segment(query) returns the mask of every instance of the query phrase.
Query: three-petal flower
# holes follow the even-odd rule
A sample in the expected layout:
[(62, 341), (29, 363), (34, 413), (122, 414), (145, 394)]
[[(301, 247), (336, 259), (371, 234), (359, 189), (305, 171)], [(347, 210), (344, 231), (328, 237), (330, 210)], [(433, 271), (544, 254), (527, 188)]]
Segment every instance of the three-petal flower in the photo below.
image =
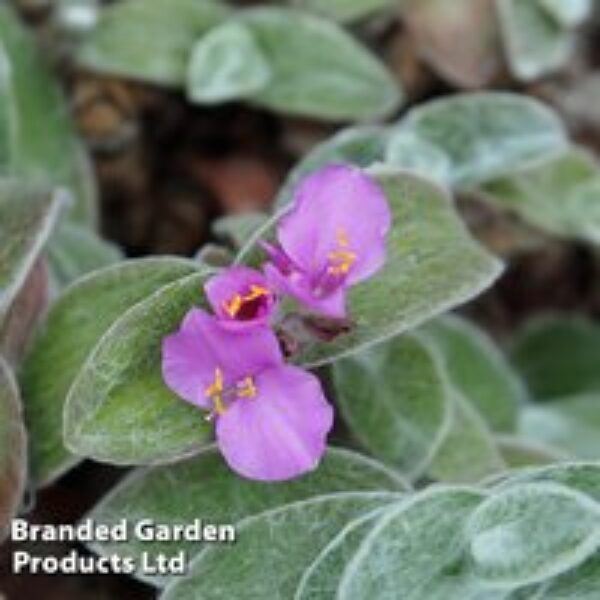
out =
[(252, 327), (256, 325), (267, 325), (276, 305), (276, 295), (271, 285), (262, 273), (243, 266), (237, 266), (226, 269), (209, 279), (205, 285), (206, 297), (216, 316), (220, 318), (223, 324), (238, 329)]
[(226, 327), (216, 318), (199, 309), (192, 309), (185, 318), (179, 331), (165, 338), (163, 342), (162, 371), (164, 382), (181, 397), (198, 406), (210, 410), (216, 421), (217, 443), (231, 468), (245, 477), (266, 481), (290, 479), (315, 468), (326, 447), (326, 438), (333, 422), (333, 412), (323, 393), (318, 379), (304, 370), (285, 364), (276, 336), (268, 327), (257, 325), (249, 329), (237, 330)]
[(360, 169), (346, 165), (332, 165), (315, 172), (302, 181), (296, 192), (293, 206), (283, 217), (277, 229), (278, 246), (263, 244), (271, 260), (265, 267), (266, 276), (280, 292), (291, 295), (313, 311), (335, 318), (346, 317), (346, 289), (370, 277), (383, 266), (385, 259), (385, 238), (391, 225), (391, 214), (385, 195), (377, 183)]
[(193, 308), (183, 320), (180, 330), (164, 339), (162, 349), (162, 373), (164, 382), (182, 398), (209, 412), (209, 417), (215, 420), (217, 443), (231, 468), (245, 477), (265, 481), (284, 480), (296, 477), (315, 468), (326, 448), (326, 439), (333, 423), (333, 409), (324, 396), (319, 380), (309, 372), (286, 364), (279, 341), (272, 327), (276, 326), (279, 295), (290, 295), (312, 311), (334, 318), (346, 317), (346, 289), (371, 276), (381, 268), (385, 259), (385, 237), (391, 225), (391, 214), (383, 191), (367, 174), (354, 166), (334, 165), (319, 170), (305, 179), (297, 190), (294, 203), (276, 228), (279, 245), (263, 244), (270, 258), (263, 273), (243, 266), (227, 268), (209, 279), (205, 285), (205, 293), (214, 315)]

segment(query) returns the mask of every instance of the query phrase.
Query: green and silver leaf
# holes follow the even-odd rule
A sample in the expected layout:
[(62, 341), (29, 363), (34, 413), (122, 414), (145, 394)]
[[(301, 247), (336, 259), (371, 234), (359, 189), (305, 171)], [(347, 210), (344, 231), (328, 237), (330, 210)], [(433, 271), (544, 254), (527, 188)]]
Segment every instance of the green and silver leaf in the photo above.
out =
[(119, 262), (123, 257), (121, 251), (113, 244), (102, 239), (92, 231), (74, 223), (65, 222), (60, 224), (51, 239), (47, 251), (51, 280), (55, 289), (59, 290), (72, 283), (84, 275), (88, 273)]
[(397, 131), (403, 135), (409, 134), (438, 149), (450, 162), (451, 184), (459, 189), (472, 188), (499, 176), (557, 154), (568, 146), (568, 140), (564, 125), (553, 111), (541, 103), (526, 96), (501, 92), (480, 92), (437, 99), (418, 106), (410, 111), (398, 124)]
[(163, 338), (178, 328), (184, 316), (193, 306), (204, 306), (203, 284), (210, 272), (200, 271), (163, 286), (128, 309), (105, 330), (81, 366), (68, 392), (64, 408), (64, 438), (66, 446), (71, 452), (100, 461), (123, 465), (165, 463), (193, 454), (206, 445), (211, 436), (212, 428), (198, 409), (180, 398), (170, 390), (162, 380), (161, 361), (161, 343)]
[(225, 20), (229, 13), (226, 5), (216, 0), (129, 0), (105, 6), (101, 11), (98, 22), (93, 30), (86, 35), (77, 55), (79, 62), (88, 69), (171, 87), (184, 87), (186, 81), (189, 61), (193, 47), (202, 36)]
[(258, 45), (251, 30), (239, 22), (231, 21), (219, 26), (211, 30), (196, 43), (192, 50), (188, 68), (187, 85), (187, 95), (190, 100), (202, 104), (215, 104), (251, 96), (266, 88), (272, 78), (271, 68), (267, 59)]
[[(0, 92), (0, 136), (10, 138), (0, 140), (0, 166), (12, 175), (50, 187), (63, 186), (71, 192), (75, 201), (69, 213), (72, 219), (86, 225), (94, 225), (96, 217), (96, 186), (89, 160), (72, 123), (67, 102), (31, 37), (7, 3), (0, 4), (0, 67), (3, 92)], [(8, 110), (10, 121), (8, 131), (2, 123)], [(8, 157), (3, 155), (8, 148)]]
[(527, 223), (553, 235), (600, 244), (600, 168), (596, 160), (587, 152), (579, 148), (572, 148), (550, 159), (528, 168), (519, 168), (507, 175), (490, 181), (481, 188), (481, 195), (483, 199), (502, 209), (512, 211)]
[[(151, 519), (156, 523), (173, 524), (189, 523), (200, 517), (206, 522), (235, 524), (248, 517), (294, 502), (337, 492), (380, 490), (404, 492), (408, 487), (394, 472), (377, 462), (347, 450), (330, 448), (315, 471), (295, 480), (273, 484), (247, 480), (239, 477), (227, 466), (216, 447), (211, 446), (195, 457), (175, 464), (136, 470), (125, 479), (87, 515), (96, 522), (110, 525), (126, 519), (131, 528), (143, 519)], [(91, 548), (103, 555), (131, 556), (139, 561), (142, 554), (174, 556), (183, 549), (189, 561), (205, 548), (204, 544), (193, 542), (141, 542), (132, 535), (126, 543), (92, 543)], [(137, 576), (158, 585), (166, 583), (168, 577), (151, 577), (138, 571)]]
[(490, 337), (474, 324), (456, 315), (446, 315), (427, 324), (423, 330), (432, 340), (444, 357), (449, 376), (452, 382), (477, 410), (492, 430), (502, 432), (510, 432), (516, 429), (519, 410), (528, 395), (523, 384), (503, 354)]
[[(346, 492), (322, 496), (286, 505), (243, 520), (239, 523), (237, 542), (229, 547), (219, 547), (214, 545), (203, 550), (191, 563), (188, 575), (174, 580), (161, 596), (161, 600), (182, 600), (202, 598), (206, 600), (248, 600), (258, 598), (293, 598), (303, 576), (306, 566), (311, 564), (338, 533), (350, 523), (380, 508), (391, 505), (399, 500), (398, 494), (379, 492)], [(265, 565), (269, 565), (268, 574), (265, 573)]]
[(65, 200), (61, 194), (53, 193), (38, 186), (13, 179), (0, 179), (0, 238), (3, 242), (0, 246), (0, 323), (6, 314), (44, 248), (56, 223)]
[(450, 428), (451, 409), (446, 382), (442, 373), (443, 367), (432, 343), (418, 334), (408, 333), (336, 362), (333, 366), (333, 381), (340, 410), (356, 439), (374, 455), (397, 468), (411, 478), (419, 476), (428, 465)]
[(331, 22), (301, 11), (270, 6), (241, 11), (237, 17), (240, 23), (253, 33), (255, 41), (270, 67), (271, 75), (269, 83), (252, 95), (252, 101), (261, 106), (290, 114), (338, 121), (369, 120), (387, 116), (399, 106), (403, 99), (399, 83), (378, 59), (344, 30)]
[[(503, 41), (508, 63), (513, 74), (520, 80), (529, 81), (558, 70), (564, 66), (574, 49), (575, 38), (572, 32), (556, 19), (556, 11), (550, 12), (541, 0), (496, 0)], [(562, 4), (570, 4), (573, 0), (563, 1)]]
[(482, 586), (470, 577), (463, 563), (467, 542), (462, 533), (463, 525), (483, 499), (483, 495), (475, 490), (463, 488), (438, 487), (422, 492), (386, 511), (363, 541), (358, 550), (346, 566), (336, 597), (342, 600), (361, 600), (371, 598), (382, 600), (462, 599), (473, 600), (477, 597), (474, 592), (482, 592)]
[(592, 555), (600, 545), (600, 505), (591, 498), (579, 492), (555, 483), (535, 482), (507, 487), (484, 501), (471, 515), (466, 526), (466, 534), (469, 540), (469, 551), (475, 575), (493, 588), (508, 589), (544, 581), (553, 576), (563, 573), (576, 566)]
[(32, 476), (38, 485), (47, 484), (81, 459), (66, 450), (63, 440), (63, 407), (72, 387), (88, 358), (110, 327), (130, 308), (145, 300), (149, 295), (176, 280), (195, 272), (196, 268), (193, 263), (181, 259), (149, 258), (124, 262), (87, 275), (68, 288), (51, 308), (45, 324), (23, 365), (20, 376), (28, 427), (31, 432), (31, 454)]

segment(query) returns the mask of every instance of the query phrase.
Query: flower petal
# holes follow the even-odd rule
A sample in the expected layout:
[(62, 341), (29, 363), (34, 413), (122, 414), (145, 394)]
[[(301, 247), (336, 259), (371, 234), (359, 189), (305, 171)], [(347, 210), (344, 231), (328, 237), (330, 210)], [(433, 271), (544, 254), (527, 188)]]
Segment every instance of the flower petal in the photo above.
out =
[(296, 272), (286, 275), (279, 270), (275, 264), (267, 263), (264, 267), (265, 274), (270, 283), (279, 293), (291, 296), (303, 305), (312, 311), (336, 319), (343, 319), (346, 315), (346, 291), (345, 286), (341, 285), (327, 294), (322, 296), (317, 295), (307, 279), (302, 273)]
[(226, 387), (232, 385), (242, 379), (266, 368), (282, 364), (284, 360), (277, 338), (269, 328), (262, 326), (243, 331), (233, 331), (222, 326), (217, 319), (200, 309), (191, 309), (183, 320), (180, 330), (164, 338), (162, 346), (162, 377), (167, 386), (184, 399), (201, 407), (210, 408), (212, 403), (205, 395), (206, 388), (214, 382), (216, 369), (221, 369)]
[(226, 269), (209, 279), (205, 285), (205, 292), (208, 300), (216, 315), (222, 320), (222, 324), (238, 329), (267, 324), (273, 312), (276, 300), (267, 280), (261, 272), (242, 266), (236, 266)]
[(319, 381), (315, 376), (296, 367), (282, 366), (264, 371), (254, 380), (258, 394), (252, 398), (241, 398), (228, 408), (227, 412), (218, 418), (216, 431), (218, 444), (227, 462), (234, 471), (247, 478), (265, 481), (287, 480), (312, 470), (316, 467), (326, 448), (326, 437), (333, 424), (333, 411), (323, 394)]
[(372, 275), (383, 265), (385, 257), (385, 237), (391, 225), (392, 217), (385, 195), (377, 183), (360, 169), (349, 165), (330, 165), (315, 172), (302, 181), (297, 190), (293, 208), (282, 218), (278, 230), (278, 238), (284, 250), (299, 267), (312, 275), (320, 273), (327, 265), (333, 252), (344, 250), (352, 253), (354, 257), (346, 280), (347, 284), (354, 284)]

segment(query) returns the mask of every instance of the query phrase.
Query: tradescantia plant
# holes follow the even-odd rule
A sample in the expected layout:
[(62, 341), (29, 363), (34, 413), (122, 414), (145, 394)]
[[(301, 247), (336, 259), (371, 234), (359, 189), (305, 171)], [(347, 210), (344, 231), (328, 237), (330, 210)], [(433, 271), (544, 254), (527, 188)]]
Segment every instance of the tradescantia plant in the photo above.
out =
[[(351, 329), (346, 308), (348, 289), (373, 277), (385, 264), (385, 239), (392, 223), (392, 216), (383, 191), (372, 179), (356, 168), (335, 164), (316, 172), (306, 179), (297, 191), (295, 205), (281, 220), (277, 227), (278, 246), (262, 242), (268, 258), (262, 272), (238, 265), (209, 278), (205, 285), (205, 295), (214, 312), (212, 317), (202, 310), (193, 309), (186, 315), (179, 332), (164, 339), (162, 350), (162, 374), (167, 385), (184, 400), (210, 411), (209, 419), (215, 419), (218, 444), (229, 465), (244, 477), (267, 481), (291, 479), (314, 469), (324, 452), (326, 437), (333, 424), (333, 414), (316, 379), (298, 367), (286, 365), (279, 338), (291, 357), (298, 353), (302, 345), (319, 338), (319, 325), (309, 321), (317, 315), (330, 319), (330, 329)], [(288, 295), (309, 311), (280, 314), (278, 305)]]
[[(208, 514), (217, 521), (226, 517), (238, 523), (241, 538), (232, 548), (161, 542), (145, 544), (95, 544), (95, 551), (136, 557), (143, 551), (171, 555), (184, 548), (192, 558), (189, 576), (170, 580), (156, 579), (152, 583), (166, 587), (161, 598), (211, 598), (273, 596), (308, 598), (392, 598), (403, 597), (426, 598), (517, 598), (529, 591), (548, 598), (569, 597), (586, 599), (585, 589), (593, 590), (598, 576), (595, 552), (598, 546), (598, 466), (592, 463), (575, 463), (514, 471), (480, 486), (436, 485), (419, 492), (409, 492), (402, 482), (352, 453), (330, 450), (321, 469), (306, 478), (272, 487), (240, 481), (223, 469), (212, 449), (174, 467), (155, 467), (126, 478), (89, 516), (108, 525), (126, 517), (130, 523), (150, 515), (165, 523), (178, 522), (183, 515)], [(208, 478), (211, 485), (181, 494), (177, 491), (192, 487), (184, 482)], [(580, 590), (581, 595), (559, 596), (569, 590)], [(265, 577), (264, 564), (275, 566)], [(359, 476), (352, 482), (349, 472)]]
[[(201, 289), (210, 275), (201, 264), (165, 258), (130, 261), (97, 272), (74, 284), (56, 303), (50, 313), (45, 327), (23, 368), (23, 384), (36, 408), (32, 413), (42, 428), (56, 420), (64, 403), (66, 445), (79, 454), (123, 464), (163, 461), (185, 455), (205, 443), (209, 428), (202, 416), (182, 403), (165, 387), (160, 374), (160, 347), (162, 338), (176, 330), (184, 314), (193, 306), (204, 306)], [(394, 224), (390, 231), (385, 266), (373, 279), (353, 288), (348, 297), (348, 309), (356, 323), (328, 342), (326, 323), (310, 322), (304, 324), (325, 336), (299, 348), (293, 359), (300, 367), (325, 364), (360, 347), (399, 333), (479, 292), (499, 274), (500, 264), (469, 237), (444, 193), (434, 185), (413, 175), (384, 171), (374, 177), (381, 186), (391, 210)], [(250, 240), (237, 259), (240, 264), (252, 265), (265, 256), (257, 240), (268, 240), (272, 224), (268, 222), (256, 240)], [(42, 471), (42, 480), (71, 458), (63, 452), (57, 463), (40, 447), (39, 461), (50, 463)], [(65, 368), (58, 379), (49, 367), (55, 359), (59, 355)], [(399, 302), (389, 310), (384, 298), (390, 294), (398, 295)], [(55, 446), (62, 448), (61, 427), (54, 429)], [(410, 236), (400, 234), (395, 223), (403, 223)], [(82, 332), (81, 327), (93, 313), (96, 317)], [(142, 413), (145, 419), (132, 426)], [(81, 341), (89, 338), (89, 346)], [(432, 235), (432, 225), (438, 232)]]
[[(225, 357), (236, 348), (236, 370), (247, 355), (254, 360), (264, 344), (245, 356), (239, 342), (226, 341), (249, 325), (239, 315), (264, 321), (273, 312), (272, 298), (264, 293), (270, 284), (254, 269), (267, 258), (286, 263), (272, 246), (275, 230), (286, 221), (279, 215), (244, 233), (236, 267), (215, 274), (196, 262), (165, 258), (130, 261), (93, 273), (71, 286), (51, 309), (45, 327), (24, 364), (21, 381), (31, 417), (33, 471), (41, 483), (51, 481), (83, 456), (118, 464), (176, 463), (134, 472), (90, 514), (97, 522), (151, 518), (159, 522), (179, 522), (198, 514), (235, 521), (244, 535), (235, 550), (184, 546), (192, 563), (187, 577), (171, 581), (159, 578), (150, 581), (165, 588), (165, 597), (257, 597), (281, 588), (298, 597), (364, 597), (383, 582), (384, 598), (415, 586), (415, 597), (516, 596), (523, 589), (568, 585), (579, 567), (593, 576), (593, 554), (597, 544), (597, 500), (584, 485), (594, 485), (595, 467), (591, 464), (581, 486), (532, 470), (532, 482), (506, 470), (512, 465), (546, 463), (578, 455), (566, 448), (554, 449), (547, 440), (531, 439), (524, 425), (534, 407), (529, 392), (501, 352), (483, 332), (458, 317), (431, 318), (477, 293), (497, 276), (500, 264), (468, 235), (442, 188), (416, 174), (384, 164), (363, 173), (377, 185), (392, 213), (383, 268), (348, 292), (347, 321), (304, 316), (287, 302), (281, 305), (282, 340), (292, 362), (304, 368), (333, 363), (332, 384), (339, 411), (357, 442), (382, 463), (331, 447), (314, 473), (280, 484), (252, 482), (234, 475), (209, 443), (211, 426), (200, 412), (177, 397), (189, 395), (219, 413), (230, 402), (211, 368), (207, 382), (202, 381), (200, 364), (186, 368), (184, 380), (172, 381), (168, 356), (165, 340), (184, 343), (175, 333), (189, 308), (211, 304), (216, 314), (230, 321), (221, 351), (214, 331), (206, 338), (198, 321), (196, 358), (209, 346)], [(455, 160), (470, 183), (509, 172), (513, 153), (536, 166), (555, 160), (546, 142), (521, 143), (516, 131), (491, 122), (480, 135), (494, 135), (503, 151), (480, 166), (466, 152)], [(557, 128), (544, 134), (561, 153), (570, 144), (552, 114), (515, 96), (490, 96), (478, 101), (510, 101), (511, 110), (532, 111)], [(504, 543), (522, 554), (508, 555), (500, 565), (491, 562), (506, 510), (523, 516), (523, 528)], [(546, 555), (523, 547), (532, 527), (541, 530), (560, 513), (579, 525), (575, 532), (567, 525), (543, 545)], [(274, 561), (279, 565), (272, 578), (264, 579), (258, 566), (233, 579), (223, 576), (242, 561)], [(421, 548), (401, 572), (386, 558), (399, 541)], [(301, 184), (309, 197), (347, 198), (314, 175)], [(95, 551), (137, 557), (143, 549), (134, 542), (117, 546), (93, 544)], [(417, 483), (426, 476), (449, 486), (411, 493), (409, 481)], [(503, 487), (467, 487), (493, 474)], [(163, 542), (150, 551), (176, 553), (183, 547)], [(244, 458), (252, 456), (253, 446), (245, 443), (235, 449)], [(433, 555), (440, 561), (431, 579), (431, 563), (418, 557)], [(392, 532), (415, 529), (413, 541)], [(59, 356), (63, 365), (59, 378), (53, 366)], [(64, 430), (56, 416), (64, 405)], [(314, 223), (298, 240), (320, 229)], [(279, 552), (277, 542), (285, 539), (287, 553)], [(503, 491), (514, 476), (519, 485)], [(232, 405), (257, 400), (243, 396)], [(266, 411), (265, 424), (278, 413)], [(500, 113), (487, 109), (482, 119)], [(391, 295), (399, 299), (392, 305), (384, 299)], [(286, 283), (287, 294), (300, 293)], [(565, 470), (589, 467), (567, 464)], [(472, 144), (486, 147), (476, 136)], [(345, 167), (341, 172), (363, 172)]]
[[(69, 197), (62, 200), (65, 205), (61, 221), (49, 243), (49, 256), (51, 285), (55, 288), (70, 282), (87, 271), (112, 263), (120, 258), (120, 253), (114, 247), (100, 239), (93, 230), (96, 222), (96, 185), (88, 158), (69, 118), (68, 107), (61, 91), (31, 38), (9, 6), (4, 3), (0, 6), (0, 124), (0, 166), (3, 177), (13, 178), (12, 190), (5, 190), (2, 195), (3, 220), (10, 220), (13, 207), (20, 204), (19, 196), (43, 195), (43, 188), (61, 187)], [(15, 222), (7, 227), (37, 239), (40, 248), (52, 230), (51, 226), (35, 228), (33, 223), (29, 224), (30, 231)], [(15, 180), (25, 180), (28, 185), (20, 189)], [(37, 183), (38, 192), (31, 192), (31, 183)], [(77, 245), (78, 253), (69, 252), (68, 248)], [(33, 260), (35, 253), (29, 255)]]
[(0, 6), (0, 247), (0, 359), (2, 372), (0, 390), (2, 412), (1, 524), (2, 532), (19, 506), (26, 482), (28, 455), (20, 391), (15, 382), (15, 371), (20, 364), (35, 327), (48, 306), (63, 287), (87, 272), (120, 260), (121, 253), (110, 244), (100, 239), (94, 231), (96, 216), (96, 189), (88, 159), (69, 119), (65, 100), (33, 41), (9, 6), (5, 3)]
[[(60, 15), (67, 27), (85, 27), (86, 33), (77, 54), (82, 64), (92, 69), (184, 89), (190, 100), (204, 105), (239, 99), (287, 113), (307, 115), (328, 120), (367, 120), (392, 112), (402, 100), (402, 94), (386, 69), (336, 24), (348, 25), (374, 18), (401, 15), (413, 37), (419, 54), (444, 78), (466, 88), (479, 88), (497, 78), (504, 60), (515, 78), (528, 82), (563, 68), (571, 58), (576, 44), (576, 32), (590, 17), (593, 6), (592, 0), (458, 0), (451, 5), (442, 0), (286, 0), (278, 5), (239, 10), (217, 0), (199, 3), (188, 0), (124, 1), (102, 9), (92, 0), (63, 0)], [(85, 4), (83, 24), (78, 25), (79, 4)]]
[(210, 104), (239, 99), (277, 111), (327, 120), (371, 120), (392, 113), (402, 102), (402, 93), (393, 77), (377, 59), (348, 33), (334, 23), (293, 8), (269, 6), (234, 11), (217, 0), (198, 2), (194, 0), (131, 0), (106, 7), (100, 12), (95, 27), (85, 38), (77, 53), (78, 61), (87, 68), (133, 78), (158, 85), (184, 89), (190, 102)]
[[(1, 94), (0, 105), (0, 534), (20, 506), (28, 479), (32, 491), (49, 485), (85, 458), (132, 469), (87, 515), (103, 525), (144, 520), (176, 525), (198, 518), (237, 526), (238, 542), (230, 547), (177, 541), (92, 542), (94, 553), (132, 557), (186, 554), (189, 572), (178, 578), (135, 572), (165, 599), (222, 598), (517, 600), (523, 598), (593, 600), (600, 584), (600, 490), (597, 351), (600, 336), (594, 323), (559, 315), (526, 325), (503, 348), (477, 324), (452, 312), (493, 286), (504, 264), (470, 234), (453, 199), (465, 194), (497, 213), (508, 213), (543, 238), (573, 239), (590, 247), (598, 243), (598, 167), (593, 157), (570, 140), (564, 124), (550, 108), (524, 95), (503, 93), (458, 94), (418, 104), (390, 124), (349, 128), (314, 148), (288, 173), (273, 214), (226, 218), (216, 223), (215, 234), (228, 248), (201, 249), (198, 259), (161, 256), (125, 260), (93, 231), (93, 184), (62, 98), (33, 45), (6, 5), (0, 8)], [(190, 100), (207, 104), (237, 97), (276, 110), (335, 119), (368, 119), (399, 105), (387, 72), (342, 29), (315, 16), (281, 7), (234, 11), (215, 2), (127, 0), (99, 8), (99, 20), (81, 40), (77, 58), (91, 67), (187, 90)], [(347, 22), (388, 7), (372, 1), (293, 4)], [(570, 30), (585, 14), (542, 0), (534, 5)], [(22, 101), (32, 78), (46, 95), (40, 105)], [(298, 52), (277, 53), (279, 40), (292, 35)], [(48, 147), (26, 130), (36, 122)], [(61, 153), (49, 143), (60, 139)]]

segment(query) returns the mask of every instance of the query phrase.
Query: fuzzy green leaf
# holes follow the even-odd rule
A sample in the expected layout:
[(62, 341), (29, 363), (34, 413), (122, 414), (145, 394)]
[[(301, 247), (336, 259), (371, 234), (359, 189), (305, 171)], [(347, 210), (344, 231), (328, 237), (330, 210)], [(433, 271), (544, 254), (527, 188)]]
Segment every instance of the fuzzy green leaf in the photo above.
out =
[(542, 585), (536, 592), (534, 600), (596, 600), (600, 589), (600, 554), (597, 554), (580, 566)]
[(185, 260), (158, 258), (129, 261), (92, 273), (69, 287), (51, 309), (45, 325), (24, 364), (21, 377), (28, 426), (31, 432), (31, 452), (32, 474), (38, 484), (48, 483), (79, 460), (64, 448), (62, 416), (64, 403), (74, 382), (90, 354), (111, 326), (131, 307), (142, 301), (152, 293), (171, 282), (194, 272), (195, 266)]
[(250, 96), (263, 90), (271, 81), (271, 69), (267, 60), (254, 38), (252, 31), (240, 23), (234, 21), (223, 24), (211, 30), (197, 42), (192, 51), (188, 69), (187, 86), (188, 97), (191, 101), (203, 104), (213, 104)]
[[(327, 363), (404, 332), (441, 313), (476, 296), (493, 282), (501, 271), (502, 265), (471, 238), (445, 193), (432, 183), (405, 172), (379, 170), (372, 173), (382, 187), (392, 210), (394, 221), (388, 240), (388, 252), (385, 267), (374, 277), (352, 289), (349, 294), (349, 313), (355, 324), (349, 333), (340, 335), (331, 342), (316, 342), (295, 358), (297, 363), (311, 366)], [(256, 242), (260, 238), (273, 236), (277, 217), (257, 234), (241, 252), (237, 260), (243, 263), (259, 263), (265, 258), (263, 252)]]
[(553, 18), (561, 25), (566, 28), (576, 27), (582, 24), (591, 14), (593, 7), (593, 0), (570, 0), (566, 2), (563, 0), (538, 0), (542, 7), (546, 9)]
[(41, 320), (46, 313), (50, 300), (51, 293), (50, 289), (47, 264), (43, 256), (36, 261), (32, 267), (0, 324), (0, 353), (11, 367), (16, 368), (20, 365)]
[(593, 157), (580, 149), (572, 149), (538, 165), (518, 170), (483, 186), (482, 193), (484, 199), (503, 209), (513, 211), (528, 223), (552, 234), (600, 244), (600, 212), (598, 201), (600, 193), (600, 168)]
[(474, 408), (487, 412), (489, 421), (500, 428), (511, 429), (515, 424), (521, 389), (496, 348), (477, 330), (456, 317), (448, 317), (434, 321), (417, 330), (337, 362), (333, 365), (333, 379), (341, 411), (357, 439), (373, 454), (394, 465), (410, 477), (418, 476), (427, 468), (429, 475), (447, 481), (473, 481), (502, 468), (503, 463), (488, 428)]
[(323, 496), (286, 505), (243, 520), (239, 523), (237, 543), (229, 547), (208, 546), (192, 563), (188, 575), (174, 581), (161, 596), (162, 600), (181, 600), (201, 598), (208, 600), (247, 600), (259, 598), (293, 598), (305, 570), (339, 531), (357, 518), (397, 501), (400, 496), (392, 493), (362, 492), (347, 492)]
[(473, 513), (466, 526), (471, 558), (475, 574), (492, 587), (509, 588), (539, 582), (566, 571), (578, 565), (591, 555), (600, 544), (600, 505), (587, 496), (558, 484), (541, 482), (516, 485), (503, 490), (484, 501)]
[(505, 173), (509, 173), (516, 168), (552, 155), (566, 147), (568, 142), (564, 126), (555, 114), (544, 105), (530, 98), (508, 93), (491, 92), (450, 96), (421, 105), (409, 112), (399, 125), (397, 129), (405, 134), (409, 133), (440, 149), (450, 159), (452, 184), (460, 188), (469, 188)]
[(57, 220), (64, 198), (57, 194), (52, 194), (41, 188), (15, 180), (0, 180), (0, 264), (0, 322), (2, 320), (22, 286), (48, 239)]
[(276, 205), (279, 209), (292, 201), (294, 190), (300, 181), (311, 172), (330, 163), (350, 163), (365, 168), (383, 160), (387, 136), (384, 128), (372, 126), (345, 129), (314, 148), (291, 170), (277, 197)]
[(446, 383), (441, 372), (442, 368), (430, 342), (418, 335), (409, 333), (335, 363), (333, 367), (333, 379), (339, 406), (354, 435), (371, 453), (396, 467), (411, 477), (421, 474), (443, 439), (449, 426), (451, 409), (447, 400)]
[(121, 260), (122, 254), (116, 246), (102, 239), (91, 231), (76, 224), (64, 223), (58, 227), (49, 244), (47, 252), (51, 274), (52, 282), (56, 288), (62, 288), (90, 272), (113, 264)]
[(19, 507), (24, 490), (26, 481), (27, 454), (26, 449), (26, 434), (22, 418), (19, 392), (11, 370), (0, 355), (0, 541), (4, 540), (10, 521)]
[[(173, 524), (192, 521), (200, 517), (207, 523), (236, 523), (243, 519), (286, 504), (334, 492), (379, 490), (402, 491), (407, 487), (393, 472), (376, 462), (346, 450), (330, 448), (316, 471), (298, 479), (274, 485), (242, 479), (230, 470), (215, 447), (211, 447), (192, 459), (172, 465), (135, 471), (121, 483), (87, 515), (99, 523), (116, 523), (125, 518), (132, 527), (143, 519), (151, 519), (158, 523)], [(139, 560), (142, 554), (174, 556), (181, 550), (186, 550), (189, 561), (204, 548), (202, 544), (191, 542), (141, 542), (131, 535), (127, 543), (94, 543), (91, 548), (104, 555), (132, 556)], [(138, 576), (160, 585), (166, 582), (165, 578), (150, 577), (142, 573)]]
[(554, 447), (575, 458), (600, 460), (600, 393), (589, 393), (567, 398), (559, 399), (539, 405), (532, 405), (524, 408), (520, 416), (519, 431), (522, 436), (548, 446)]
[(184, 315), (195, 305), (204, 305), (202, 287), (208, 273), (200, 272), (177, 280), (163, 287), (125, 311), (105, 332), (86, 359), (68, 393), (64, 409), (64, 437), (67, 447), (76, 454), (115, 464), (145, 464), (171, 461), (197, 451), (205, 445), (211, 434), (211, 429), (202, 412), (172, 393), (162, 379), (160, 364), (162, 338), (178, 329)]
[[(75, 132), (66, 102), (57, 84), (30, 37), (7, 4), (0, 5), (0, 43), (6, 55), (2, 63), (4, 93), (0, 93), (0, 102), (9, 106), (0, 106), (0, 122), (6, 109), (10, 112), (11, 128), (7, 133), (0, 124), (0, 135), (9, 134), (9, 162), (2, 161), (11, 174), (52, 186), (63, 186), (69, 189), (76, 201), (70, 212), (73, 218), (86, 224), (94, 224), (96, 213), (96, 190), (89, 160)], [(5, 141), (0, 140), (0, 148), (8, 146)]]
[(263, 227), (269, 218), (266, 213), (258, 212), (248, 212), (250, 213), (232, 214), (221, 217), (213, 222), (212, 229), (215, 236), (235, 250), (240, 250), (259, 228)]
[(365, 537), (371, 530), (378, 520), (383, 516), (385, 508), (368, 513), (361, 518), (351, 522), (325, 547), (304, 572), (296, 590), (295, 600), (327, 600), (335, 597), (347, 564), (358, 550)]
[(79, 62), (90, 69), (167, 86), (184, 87), (190, 55), (195, 43), (212, 28), (223, 22), (228, 13), (226, 6), (215, 0), (128, 0), (110, 5), (102, 9), (99, 20), (94, 30), (87, 34), (78, 53)]
[(391, 133), (386, 150), (385, 162), (392, 166), (416, 172), (445, 186), (450, 185), (452, 178), (452, 165), (449, 157), (444, 151), (427, 140), (417, 137), (414, 133), (400, 129)]
[(451, 390), (449, 399), (451, 408), (450, 422), (445, 436), (442, 443), (438, 445), (436, 453), (428, 468), (428, 475), (436, 480), (450, 482), (476, 482), (484, 477), (503, 470), (505, 466), (498, 448), (493, 437), (484, 420), (465, 397), (457, 389)]
[(16, 134), (15, 121), (15, 113), (16, 109), (12, 92), (12, 68), (9, 57), (2, 43), (0, 43), (0, 165), (6, 165), (10, 164), (12, 150)]
[(331, 120), (365, 120), (385, 116), (397, 108), (403, 98), (398, 83), (379, 60), (345, 31), (333, 23), (313, 15), (290, 9), (275, 7), (263, 7), (240, 12), (238, 19), (243, 25), (253, 32), (255, 40), (271, 67), (271, 80), (265, 88), (252, 96), (253, 102), (265, 107), (287, 113)]
[[(570, 31), (562, 26), (542, 3), (542, 0), (497, 0), (497, 4), (501, 30), (509, 65), (513, 74), (522, 81), (529, 81), (559, 69), (567, 62), (574, 47), (574, 39)], [(567, 3), (563, 0), (561, 4), (569, 4), (571, 0)]]
[(205, 244), (199, 249), (194, 258), (199, 264), (208, 269), (216, 269), (225, 268), (231, 265), (235, 257), (234, 252), (227, 247), (222, 245), (211, 243)]
[(501, 488), (507, 488), (524, 483), (543, 482), (555, 483), (579, 492), (594, 499), (600, 503), (600, 467), (599, 463), (571, 462), (557, 465), (550, 465), (545, 467), (525, 469), (518, 471), (509, 472), (496, 484)]
[(462, 557), (466, 547), (466, 541), (462, 535), (462, 526), (483, 498), (479, 492), (458, 488), (438, 488), (421, 493), (391, 509), (380, 519), (347, 566), (336, 597), (342, 600), (366, 600), (373, 597), (378, 600), (419, 599), (456, 599), (474, 598), (473, 589), (477, 584), (464, 573)]
[(473, 324), (457, 316), (445, 316), (426, 325), (424, 329), (444, 356), (449, 376), (455, 386), (471, 403), (478, 411), (492, 430), (508, 432), (515, 430), (520, 405), (525, 399), (526, 393), (523, 385), (499, 349), (487, 335)]

